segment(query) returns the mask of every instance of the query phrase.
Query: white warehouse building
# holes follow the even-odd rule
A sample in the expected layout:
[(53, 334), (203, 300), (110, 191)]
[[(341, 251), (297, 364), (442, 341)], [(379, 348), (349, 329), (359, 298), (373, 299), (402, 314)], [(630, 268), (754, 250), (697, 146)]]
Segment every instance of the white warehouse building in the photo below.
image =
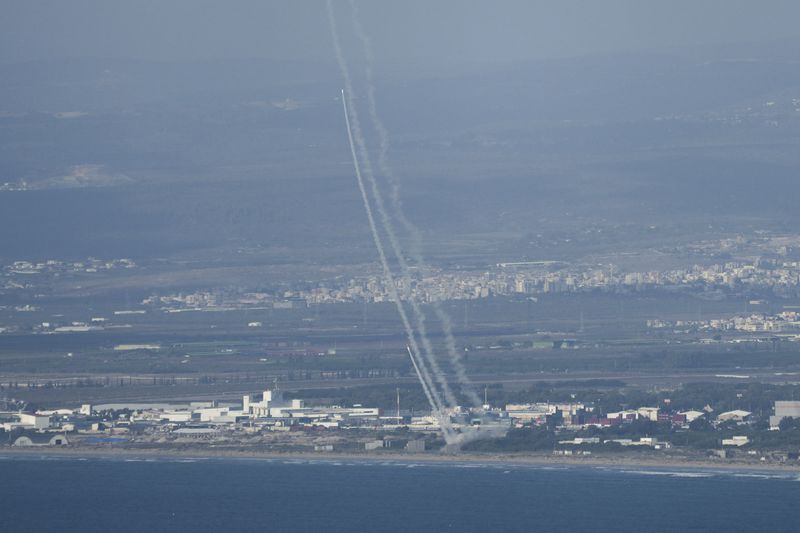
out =
[(277, 418), (287, 416), (284, 412), (291, 410), (304, 409), (304, 401), (300, 399), (285, 400), (281, 391), (267, 390), (263, 392), (261, 401), (256, 401), (253, 396), (249, 395), (243, 396), (243, 405), (242, 410), (244, 415), (248, 415), (254, 418), (272, 417)]
[(800, 418), (800, 401), (775, 401), (774, 407), (776, 415), (770, 416), (770, 428), (778, 428), (781, 421), (785, 418)]

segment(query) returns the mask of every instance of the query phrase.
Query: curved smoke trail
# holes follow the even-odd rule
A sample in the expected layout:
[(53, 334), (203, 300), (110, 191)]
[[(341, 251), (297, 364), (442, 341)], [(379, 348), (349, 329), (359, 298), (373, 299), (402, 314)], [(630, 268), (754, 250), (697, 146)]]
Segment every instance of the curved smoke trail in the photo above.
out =
[(342, 90), (342, 100), (349, 142), (356, 176), (375, 245), (378, 250), (385, 277), (389, 286), (390, 297), (395, 301), (409, 341), (409, 353), (415, 370), (420, 378), (424, 392), (434, 411), (436, 417), (439, 421), (446, 440), (448, 440), (451, 429), (441, 402), (436, 394), (431, 391), (431, 377), (425, 365), (418, 365), (413, 354), (417, 354), (415, 358), (419, 359), (419, 348), (402, 302), (395, 288), (393, 276), (387, 262), (384, 249), (373, 216), (364, 185), (359, 163), (355, 149), (348, 110), (344, 90)]
[[(353, 130), (355, 130), (357, 139), (362, 137), (358, 120), (357, 113), (353, 110), (353, 123), (351, 128), (350, 114), (347, 107), (347, 101), (350, 100), (352, 110), (352, 84), (347, 67), (342, 54), (330, 0), (327, 0), (328, 15), (337, 59), (344, 79), (346, 92), (342, 90), (342, 99), (352, 157), (360, 192), (367, 216), (374, 243), (378, 252), (390, 296), (395, 302), (409, 342), (409, 354), (412, 358), (413, 363), (423, 382), (423, 389), (434, 411), (436, 417), (440, 424), (446, 441), (453, 442), (452, 430), (442, 404), (432, 385), (433, 381), (425, 364), (417, 365), (413, 358), (420, 359), (420, 350), (404, 306), (397, 292), (395, 281), (390, 269), (368, 197), (355, 148)], [(364, 144), (363, 137), (359, 143), (360, 147)], [(376, 202), (379, 209), (383, 206)]]
[[(400, 276), (404, 285), (410, 286), (411, 280), (408, 267), (401, 247), (395, 233), (393, 225), (383, 202), (379, 187), (373, 173), (370, 159), (354, 103), (352, 84), (348, 68), (340, 47), (331, 1), (326, 2), (337, 59), (345, 82), (346, 90), (345, 95), (350, 105), (353, 135), (363, 164), (363, 174), (370, 186), (372, 197), (381, 220), (382, 227), (389, 241), (392, 250), (400, 268)], [(425, 315), (412, 294), (408, 299), (419, 335), (426, 361), (444, 396), (447, 404), (451, 407), (455, 407), (458, 402), (450, 388), (445, 375), (440, 367), (427, 334), (426, 320)]]
[[(355, 34), (361, 43), (364, 51), (368, 108), (371, 121), (379, 139), (378, 167), (390, 186), (390, 199), (394, 214), (410, 236), (409, 252), (419, 269), (424, 272), (426, 266), (421, 249), (421, 235), (419, 230), (405, 215), (400, 197), (398, 184), (388, 160), (389, 144), (389, 133), (380, 118), (377, 109), (372, 69), (374, 59), (370, 40), (358, 18), (358, 9), (354, 0), (349, 1), (352, 14), (352, 22)], [(460, 353), (457, 349), (452, 331), (452, 321), (436, 299), (431, 299), (431, 305), (438, 320), (440, 321), (449, 358), (464, 393), (475, 407), (482, 403), (466, 373)]]

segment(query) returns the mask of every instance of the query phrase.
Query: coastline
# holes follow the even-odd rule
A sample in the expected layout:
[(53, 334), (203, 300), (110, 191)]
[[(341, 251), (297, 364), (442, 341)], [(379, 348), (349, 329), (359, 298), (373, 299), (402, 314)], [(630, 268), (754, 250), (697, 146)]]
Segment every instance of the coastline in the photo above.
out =
[(334, 461), (375, 462), (385, 461), (403, 463), (500, 465), (540, 467), (583, 467), (620, 469), (639, 468), (656, 470), (665, 469), (678, 469), (692, 471), (746, 472), (773, 472), (800, 473), (800, 464), (721, 461), (706, 459), (680, 459), (600, 455), (575, 457), (540, 454), (486, 454), (464, 453), (451, 454), (421, 453), (417, 454), (386, 452), (376, 453), (318, 452), (287, 452), (197, 448), (133, 448), (87, 447), (58, 448), (44, 447), (20, 448), (5, 447), (0, 450), (0, 458), (29, 457), (120, 459), (142, 458), (183, 459), (189, 460), (232, 459), (307, 461)]

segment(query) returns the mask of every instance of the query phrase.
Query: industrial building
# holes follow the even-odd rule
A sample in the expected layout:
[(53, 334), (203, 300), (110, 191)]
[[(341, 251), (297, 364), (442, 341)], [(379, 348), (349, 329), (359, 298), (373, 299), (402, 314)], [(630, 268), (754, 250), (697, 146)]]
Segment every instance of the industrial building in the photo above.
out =
[(777, 429), (784, 418), (800, 418), (800, 401), (776, 401), (774, 405), (775, 414), (769, 418), (771, 429)]
[(50, 427), (50, 415), (35, 414), (18, 412), (7, 412), (5, 413), (0, 413), (0, 428), (10, 432), (15, 429), (43, 430)]

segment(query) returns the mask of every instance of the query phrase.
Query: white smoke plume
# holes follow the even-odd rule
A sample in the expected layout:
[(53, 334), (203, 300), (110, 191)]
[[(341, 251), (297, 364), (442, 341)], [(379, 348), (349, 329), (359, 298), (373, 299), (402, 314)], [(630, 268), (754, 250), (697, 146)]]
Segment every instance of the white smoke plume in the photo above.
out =
[[(385, 207), (379, 187), (373, 173), (371, 163), (355, 105), (351, 78), (339, 44), (338, 35), (330, 1), (328, 2), (329, 12), (329, 18), (335, 43), (335, 49), (346, 87), (345, 96), (350, 105), (352, 132), (360, 155), (363, 168), (363, 173), (369, 184), (376, 210), (380, 218), (381, 225), (387, 237), (400, 270), (399, 277), (404, 286), (411, 286), (411, 280), (410, 271), (398, 240), (391, 220)], [(426, 361), (442, 392), (448, 405), (453, 407), (457, 406), (457, 401), (449, 386), (446, 376), (440, 368), (427, 334), (426, 319), (424, 313), (415, 299), (411, 297), (407, 299), (410, 306)]]
[[(390, 146), (388, 130), (384, 125), (377, 111), (372, 67), (374, 60), (371, 42), (358, 18), (358, 9), (354, 0), (349, 1), (352, 14), (352, 23), (356, 36), (361, 43), (364, 51), (365, 63), (364, 67), (369, 115), (379, 140), (378, 163), (379, 170), (389, 184), (390, 198), (394, 214), (410, 237), (409, 253), (420, 271), (425, 271), (425, 263), (421, 248), (421, 235), (419, 230), (405, 215), (400, 197), (398, 184), (388, 160), (388, 155)], [(462, 390), (474, 406), (482, 405), (480, 399), (467, 375), (452, 332), (452, 321), (437, 300), (433, 300), (431, 304), (435, 314), (441, 325), (445, 341), (445, 345), (450, 361)]]
[[(336, 55), (344, 80), (345, 88), (342, 92), (342, 99), (354, 168), (373, 239), (380, 259), (390, 296), (395, 302), (409, 342), (409, 354), (420, 377), (425, 393), (440, 424), (446, 441), (451, 442), (453, 438), (451, 427), (442, 402), (439, 398), (426, 364), (422, 364), (419, 347), (404, 306), (397, 291), (394, 277), (389, 266), (364, 183), (355, 145), (358, 144), (363, 156), (366, 151), (357, 113), (353, 107), (352, 96), (353, 92), (351, 78), (339, 44), (338, 34), (330, 0), (327, 3), (330, 26)], [(368, 179), (371, 183), (374, 199), (377, 192), (376, 206), (381, 214), (382, 222), (386, 222), (388, 218), (383, 207), (371, 170), (368, 166), (368, 156), (364, 161)], [(425, 345), (424, 330), (419, 333)], [(385, 228), (388, 235), (391, 228)], [(350, 113), (347, 105), (350, 100)], [(434, 373), (438, 369), (433, 367)], [(429, 347), (424, 346), (427, 352)], [(429, 364), (431, 358), (427, 357)]]
[(358, 158), (356, 153), (347, 105), (347, 101), (343, 89), (342, 94), (342, 100), (348, 135), (356, 176), (375, 245), (378, 251), (390, 295), (395, 302), (409, 342), (409, 353), (413, 365), (419, 377), (425, 394), (439, 422), (446, 440), (450, 442), (451, 429), (447, 415), (440, 399), (432, 388), (432, 379), (426, 366), (417, 364), (416, 360), (419, 359), (419, 348), (412, 328), (410, 324), (403, 304), (396, 290), (394, 278), (388, 265), (385, 253), (366, 192)]

